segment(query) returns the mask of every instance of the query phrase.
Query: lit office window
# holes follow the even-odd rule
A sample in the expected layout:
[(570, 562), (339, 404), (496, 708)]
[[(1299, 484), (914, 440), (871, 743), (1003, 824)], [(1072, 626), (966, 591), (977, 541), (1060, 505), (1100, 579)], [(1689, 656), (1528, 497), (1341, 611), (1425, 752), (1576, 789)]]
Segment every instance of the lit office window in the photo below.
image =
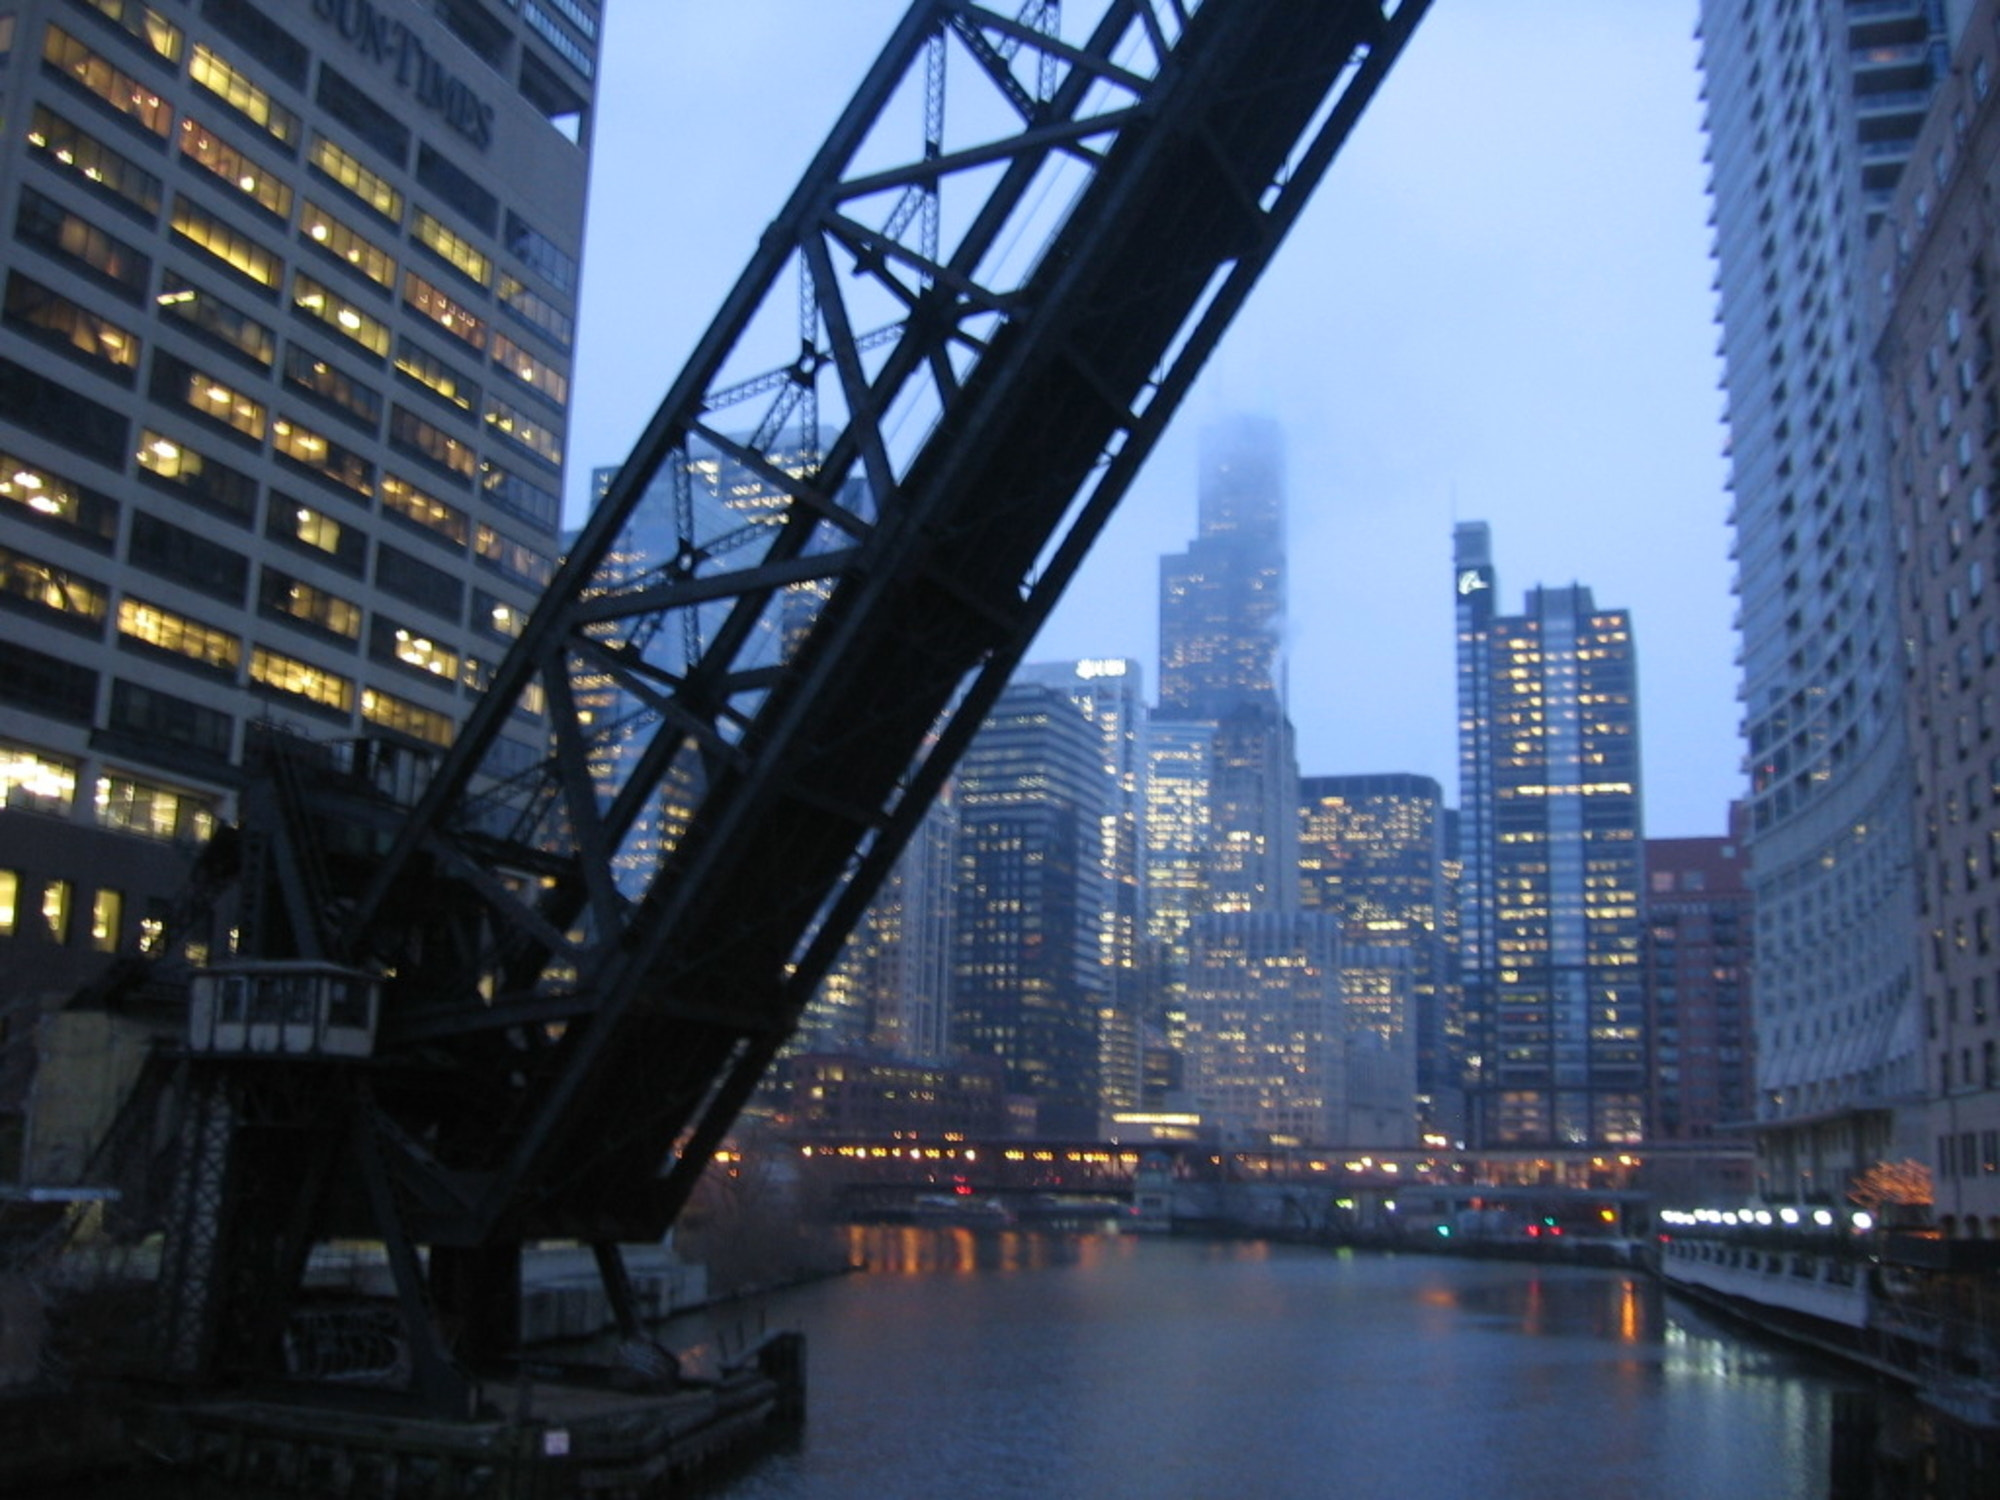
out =
[(92, 903), (90, 933), (92, 948), (100, 952), (113, 952), (117, 949), (122, 921), (124, 899), (122, 893), (114, 889), (100, 888), (94, 894)]
[(74, 763), (19, 744), (0, 742), (0, 804), (11, 810), (25, 810), (66, 817), (72, 810), (76, 788), (76, 768)]
[(51, 25), (45, 35), (43, 57), (45, 65), (149, 132), (164, 139), (171, 124), (172, 110), (158, 93), (117, 67), (59, 26)]
[(275, 289), (282, 279), (283, 262), (275, 253), (201, 209), (184, 196), (177, 194), (173, 203), (172, 226), (176, 233), (232, 271), (265, 288)]
[(517, 409), (494, 397), (487, 397), (484, 418), (490, 428), (531, 454), (553, 466), (560, 468), (563, 460), (563, 450), (559, 437), (552, 426)]
[(466, 482), (471, 480), (475, 467), (475, 456), (471, 446), (421, 418), (405, 407), (392, 405), (389, 429), (390, 445)]
[(568, 378), (558, 367), (542, 359), (504, 335), (496, 332), (493, 342), (493, 360), (495, 367), (536, 394), (560, 407), (566, 404), (569, 390)]
[(492, 277), (492, 261), (466, 239), (453, 231), (441, 221), (423, 210), (417, 210), (411, 232), (413, 238), (454, 270), (481, 287), (490, 285)]
[(464, 511), (426, 493), (395, 474), (384, 472), (378, 488), (383, 512), (462, 550), (469, 539), (469, 520)]
[(241, 642), (237, 636), (146, 601), (129, 596), (120, 601), (117, 617), (119, 633), (124, 637), (163, 652), (183, 657), (211, 670), (233, 673), (241, 660)]
[(395, 367), (401, 375), (463, 411), (472, 411), (479, 398), (481, 389), (465, 376), (407, 339), (399, 339)]
[(274, 173), (265, 169), (205, 126), (189, 116), (180, 121), (180, 149), (183, 155), (210, 173), (228, 188), (242, 195), (249, 203), (281, 220), (289, 217), (293, 196), (291, 187)]
[(363, 693), (362, 706), (363, 718), (368, 722), (441, 747), (450, 745), (455, 735), (454, 725), (450, 717), (373, 688), (366, 688)]
[(26, 140), (37, 159), (135, 216), (152, 222), (163, 200), (163, 181), (60, 115), (39, 104), (34, 107)]
[(374, 468), (365, 458), (286, 416), (279, 416), (273, 424), (273, 450), (280, 458), (304, 469), (316, 476), (366, 498), (372, 498), (374, 489)]
[(279, 693), (298, 698), (315, 706), (347, 713), (353, 704), (353, 682), (344, 676), (257, 645), (252, 652), (249, 676), (253, 683)]
[(362, 609), (358, 604), (329, 591), (266, 566), (262, 572), (260, 584), (260, 608), (265, 614), (294, 621), (343, 640), (354, 641), (361, 637)]
[(73, 358), (122, 385), (131, 386), (142, 348), (136, 334), (16, 271), (8, 277), (1, 316), (10, 327)]
[(296, 312), (312, 319), (379, 359), (387, 353), (390, 342), (389, 328), (360, 306), (302, 273), (293, 277), (293, 305)]
[(55, 471), (0, 450), (0, 503), (11, 508), (7, 513), (62, 534), (97, 551), (108, 552), (117, 536), (119, 512), (118, 502), (85, 487)]
[(95, 632), (108, 613), (108, 592), (103, 584), (67, 569), (0, 545), (0, 602), (49, 617), (51, 622)]
[(166, 62), (177, 64), (183, 55), (185, 38), (181, 30), (157, 10), (140, 0), (82, 0), (108, 18)]
[(387, 252), (316, 203), (309, 200), (302, 207), (300, 219), (300, 237), (351, 267), (370, 281), (386, 289), (395, 286), (396, 263)]
[(295, 151), (300, 132), (299, 117), (274, 101), (269, 94), (219, 55), (206, 46), (196, 44), (190, 66), (190, 76), (196, 84), (227, 104), (246, 120), (259, 127), (287, 149)]
[(487, 327), (484, 321), (444, 291), (412, 272), (406, 272), (403, 283), (403, 297), (406, 304), (470, 347), (483, 353), (487, 346)]
[(111, 772), (97, 779), (93, 802), (100, 827), (162, 840), (182, 839), (205, 840), (214, 834), (216, 817), (212, 798)]
[(150, 281), (152, 262), (148, 256), (44, 195), (23, 186), (14, 229), (17, 238), (107, 286), (129, 302), (140, 302)]
[(309, 156), (312, 167), (347, 192), (361, 204), (392, 224), (400, 224), (403, 207), (403, 196), (389, 182), (325, 136), (315, 133)]
[(365, 533), (282, 494), (275, 494), (266, 518), (266, 534), (295, 550), (317, 555), (342, 571), (357, 577), (366, 569), (367, 541)]
[(181, 408), (256, 443), (261, 443), (267, 428), (268, 415), (266, 405), (215, 376), (161, 350), (154, 355), (150, 392), (155, 401)]

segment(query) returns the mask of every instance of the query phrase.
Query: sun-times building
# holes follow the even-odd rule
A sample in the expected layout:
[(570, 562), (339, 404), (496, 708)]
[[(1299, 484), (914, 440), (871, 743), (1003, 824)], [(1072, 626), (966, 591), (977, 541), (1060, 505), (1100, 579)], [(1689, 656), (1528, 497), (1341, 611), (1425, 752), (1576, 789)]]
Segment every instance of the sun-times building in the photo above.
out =
[[(0, 1176), (14, 1176), (38, 1015), (109, 959), (157, 941), (200, 841), (232, 813), (246, 737), (260, 722), (331, 740), (376, 734), (416, 746), (447, 745), (554, 566), (600, 12), (598, 0), (25, 0), (0, 7), (0, 230), (7, 246), (0, 290), (0, 1144)], [(532, 755), (538, 726), (512, 729)]]

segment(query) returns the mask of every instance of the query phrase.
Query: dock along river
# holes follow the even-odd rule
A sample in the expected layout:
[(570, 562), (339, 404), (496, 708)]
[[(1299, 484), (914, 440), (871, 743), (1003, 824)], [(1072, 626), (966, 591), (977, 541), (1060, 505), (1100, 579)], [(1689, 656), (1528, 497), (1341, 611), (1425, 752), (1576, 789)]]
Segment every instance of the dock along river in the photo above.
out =
[(984, 1500), (988, 1497), (1223, 1500), (1608, 1497), (1624, 1500), (1845, 1500), (1857, 1491), (1835, 1486), (1835, 1413), (1872, 1401), (1864, 1376), (1756, 1339), (1667, 1295), (1642, 1273), (1261, 1244), (963, 1229), (880, 1227), (849, 1231), (860, 1272), (671, 1326), (668, 1341), (702, 1358), (725, 1357), (766, 1328), (797, 1327), (807, 1334), (808, 1419), (798, 1440), (713, 1486), (724, 1500)]

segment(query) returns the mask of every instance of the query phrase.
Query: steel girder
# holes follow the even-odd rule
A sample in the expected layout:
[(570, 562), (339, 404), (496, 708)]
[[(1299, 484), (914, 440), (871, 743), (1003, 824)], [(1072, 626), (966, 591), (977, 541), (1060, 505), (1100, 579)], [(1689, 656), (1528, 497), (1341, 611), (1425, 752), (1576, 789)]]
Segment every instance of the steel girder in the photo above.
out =
[[(413, 1240), (458, 1245), (556, 1232), (598, 1241), (659, 1235), (785, 1037), (868, 899), (1424, 11), (1429, 0), (1035, 0), (1016, 15), (961, 0), (919, 0), (901, 23), (620, 471), (385, 853), (359, 874), (286, 881), (279, 893), (298, 947), (387, 975), (373, 1099), (377, 1142)], [(641, 568), (626, 548), (636, 520), (656, 511), (671, 516), (670, 548)], [(315, 854), (314, 871), (354, 868)]]

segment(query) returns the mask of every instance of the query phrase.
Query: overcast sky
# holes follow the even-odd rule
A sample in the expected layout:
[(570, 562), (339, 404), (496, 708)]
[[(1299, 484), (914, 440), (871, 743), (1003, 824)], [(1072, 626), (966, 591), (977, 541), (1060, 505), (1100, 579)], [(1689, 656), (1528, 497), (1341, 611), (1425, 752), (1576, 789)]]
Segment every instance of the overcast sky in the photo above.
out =
[[(1438, 0), (1031, 656), (1136, 656), (1155, 686), (1157, 559), (1184, 547), (1194, 528), (1194, 446), (1201, 423), (1237, 410), (1275, 415), (1288, 430), (1290, 539), (1289, 687), (1305, 774), (1420, 771), (1457, 793), (1450, 553), (1454, 519), (1490, 522), (1506, 610), (1534, 583), (1591, 585), (1600, 606), (1630, 609), (1639, 651), (1647, 833), (1660, 837), (1719, 833), (1739, 782), (1723, 447), (1692, 0)], [(593, 467), (621, 460), (904, 7), (899, 0), (614, 0), (608, 5), (570, 447), (573, 515)]]

